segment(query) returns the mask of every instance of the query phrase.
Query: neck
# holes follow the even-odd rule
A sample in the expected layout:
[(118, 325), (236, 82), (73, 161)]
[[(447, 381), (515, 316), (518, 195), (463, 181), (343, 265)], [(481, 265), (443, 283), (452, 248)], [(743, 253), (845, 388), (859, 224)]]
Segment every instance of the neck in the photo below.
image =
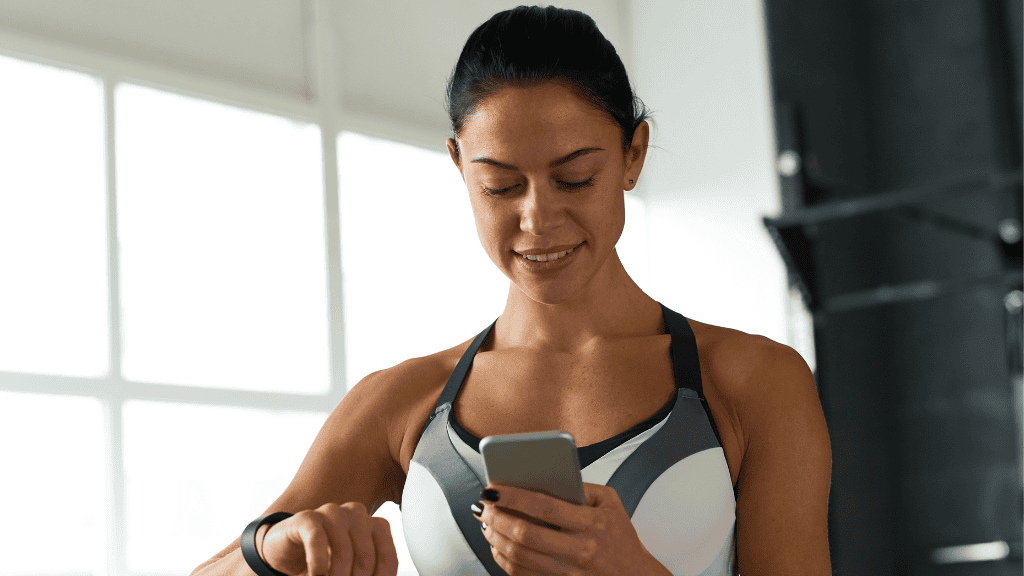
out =
[(506, 306), (495, 327), (495, 348), (536, 348), (551, 353), (582, 353), (615, 339), (664, 334), (662, 311), (660, 305), (640, 289), (625, 270), (614, 250), (606, 263), (584, 288), (566, 301), (554, 304), (537, 302), (511, 282)]

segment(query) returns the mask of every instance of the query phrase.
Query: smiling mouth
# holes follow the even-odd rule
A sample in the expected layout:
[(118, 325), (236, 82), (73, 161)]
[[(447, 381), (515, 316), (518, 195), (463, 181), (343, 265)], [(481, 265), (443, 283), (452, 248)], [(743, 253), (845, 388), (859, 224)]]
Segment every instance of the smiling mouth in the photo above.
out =
[(566, 250), (545, 254), (536, 254), (528, 255), (513, 251), (518, 256), (519, 256), (525, 260), (529, 260), (535, 262), (549, 262), (556, 261), (569, 255), (586, 242), (582, 242), (579, 244)]
[(524, 258), (528, 260), (541, 262), (554, 261), (566, 256), (574, 250), (575, 250), (575, 247), (565, 251), (550, 254), (532, 255), (520, 255)]
[(546, 254), (526, 255), (513, 251), (513, 253), (520, 257), (522, 261), (530, 261), (530, 266), (545, 265), (550, 266), (564, 259), (571, 257), (576, 250), (582, 247), (585, 242), (582, 242), (575, 247), (559, 252)]

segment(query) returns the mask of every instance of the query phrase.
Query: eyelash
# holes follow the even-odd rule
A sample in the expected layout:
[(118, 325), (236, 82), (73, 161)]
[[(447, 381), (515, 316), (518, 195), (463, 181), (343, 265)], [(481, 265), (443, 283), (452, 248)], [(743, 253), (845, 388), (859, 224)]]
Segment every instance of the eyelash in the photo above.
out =
[[(585, 181), (572, 183), (566, 182), (558, 182), (564, 187), (570, 190), (576, 190), (590, 186), (593, 184), (593, 176)], [(485, 194), (492, 196), (502, 196), (516, 186), (506, 188), (495, 190), (484, 187), (482, 189)]]

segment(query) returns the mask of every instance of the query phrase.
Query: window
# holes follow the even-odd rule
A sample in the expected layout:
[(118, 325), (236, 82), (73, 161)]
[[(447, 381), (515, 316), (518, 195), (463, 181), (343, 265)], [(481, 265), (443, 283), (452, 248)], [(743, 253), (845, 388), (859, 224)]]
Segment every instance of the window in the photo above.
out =
[[(4, 471), (2, 481), (5, 512), (11, 520), (0, 524), (0, 541), (5, 542), (0, 574), (91, 574), (102, 570), (104, 563), (105, 508), (103, 494), (105, 452), (102, 404), (94, 398), (0, 392), (0, 458)], [(37, 537), (42, 534), (54, 534), (57, 523), (61, 533), (76, 534), (75, 538), (63, 538), (60, 546), (54, 546), (51, 539)]]
[(124, 375), (127, 380), (289, 392), (325, 392), (328, 388), (328, 346), (325, 248), (320, 135), (319, 127), (122, 83), (116, 90), (116, 115), (118, 226), (124, 345)]
[(325, 418), (325, 414), (279, 412), (228, 407), (131, 401), (124, 407), (124, 457), (127, 515), (127, 564), (130, 572), (187, 574), (237, 537), (247, 522), (261, 514), (288, 485)]
[(94, 77), (0, 56), (0, 202), (0, 371), (92, 377), (105, 376), (109, 367), (108, 287), (102, 86)]
[(508, 280), (492, 263), (479, 243), (465, 185), (448, 155), (344, 131), (338, 138), (340, 219), (345, 303), (346, 347), (349, 386), (373, 371), (455, 346), (480, 332), (502, 312), (508, 290)]
[[(8, 543), (0, 576), (34, 574), (141, 576), (186, 573), (226, 546), (284, 490), (337, 398), (339, 382), (351, 386), (371, 372), (457, 345), (478, 333), (503, 311), (509, 283), (480, 247), (465, 186), (446, 154), (346, 132), (337, 135), (337, 158), (325, 157), (319, 125), (127, 83), (105, 84), (100, 76), (0, 56), (0, 343), (0, 435), (0, 460), (9, 471), (3, 485), (19, 523), (0, 524), (0, 540)], [(331, 377), (327, 249), (331, 217), (339, 216), (346, 374)], [(618, 245), (620, 256), (641, 287), (648, 281), (643, 206), (627, 195), (627, 227)], [(398, 507), (389, 503), (376, 513), (391, 521), (403, 575), (416, 574), (404, 542)], [(324, 162), (338, 162), (339, 214), (325, 215)], [(33, 535), (51, 532), (53, 516), (79, 536), (55, 547)], [(404, 166), (400, 172), (379, 163), (385, 157)]]

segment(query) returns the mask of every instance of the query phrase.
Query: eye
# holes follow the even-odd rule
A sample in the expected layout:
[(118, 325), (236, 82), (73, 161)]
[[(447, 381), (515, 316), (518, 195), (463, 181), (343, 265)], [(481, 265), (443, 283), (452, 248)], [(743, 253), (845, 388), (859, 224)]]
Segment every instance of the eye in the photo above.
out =
[[(580, 182), (558, 182), (562, 187), (571, 190), (575, 190), (591, 186), (593, 183), (594, 178), (593, 177)], [(516, 185), (500, 189), (492, 189), (482, 186), (480, 187), (484, 193), (491, 196), (500, 196), (505, 194), (518, 186)]]
[(514, 188), (516, 186), (513, 186), (501, 189), (490, 189), (486, 187), (481, 186), (482, 191), (486, 194), (492, 196), (499, 196), (503, 195)]
[(593, 176), (585, 181), (572, 183), (566, 182), (558, 182), (568, 189), (577, 189), (587, 187), (593, 184)]

